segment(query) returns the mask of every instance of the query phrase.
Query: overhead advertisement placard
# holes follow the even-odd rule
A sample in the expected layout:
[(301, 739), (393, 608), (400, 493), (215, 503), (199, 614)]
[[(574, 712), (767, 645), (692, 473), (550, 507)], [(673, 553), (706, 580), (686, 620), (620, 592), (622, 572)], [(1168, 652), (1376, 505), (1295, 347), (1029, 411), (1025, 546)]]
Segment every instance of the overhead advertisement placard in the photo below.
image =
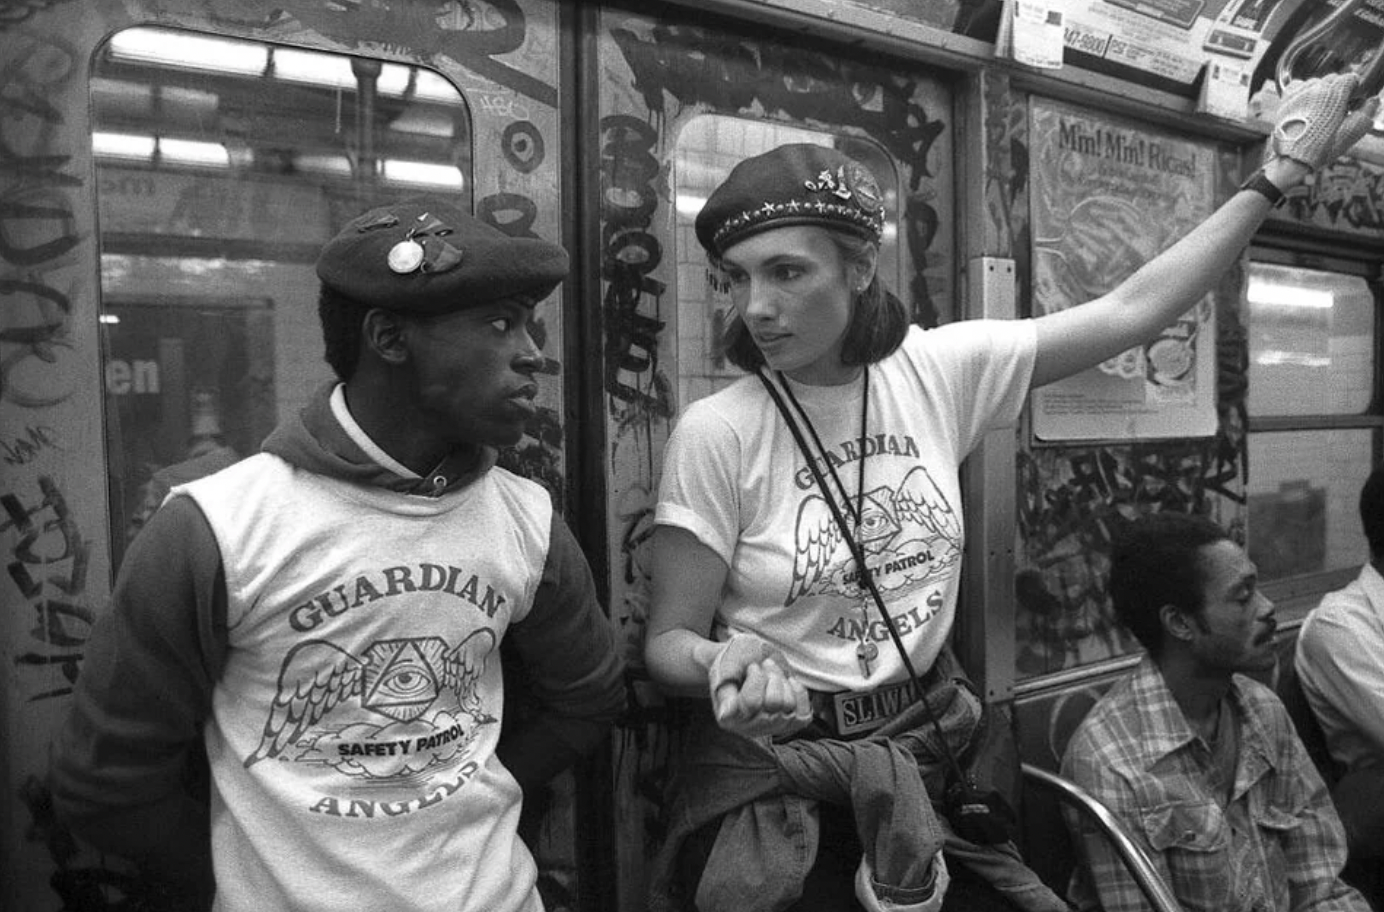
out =
[[(1064, 45), (1072, 54), (1069, 62), (1096, 69), (1105, 69), (1132, 80), (1174, 90), (1194, 85), (1207, 63), (1240, 68), (1247, 74), (1255, 71), (1281, 32), (1297, 35), (1338, 7), (1338, 0), (1088, 0), (1048, 0), (1063, 11)], [(1345, 69), (1370, 54), (1384, 32), (1384, 0), (1365, 0), (1330, 37), (1326, 48), (1312, 59), (1326, 71)]]
[[(1031, 186), (1033, 239), (1032, 278), (1035, 315), (1060, 311), (1103, 295), (1210, 215), (1214, 207), (1215, 147), (1151, 129), (1143, 125), (1051, 101), (1034, 99), (1031, 110), (1032, 163)], [(1033, 395), (1034, 436), (1045, 441), (1181, 438), (1212, 435), (1216, 431), (1214, 310), (1209, 295), (1152, 340), (1065, 380), (1037, 389)]]

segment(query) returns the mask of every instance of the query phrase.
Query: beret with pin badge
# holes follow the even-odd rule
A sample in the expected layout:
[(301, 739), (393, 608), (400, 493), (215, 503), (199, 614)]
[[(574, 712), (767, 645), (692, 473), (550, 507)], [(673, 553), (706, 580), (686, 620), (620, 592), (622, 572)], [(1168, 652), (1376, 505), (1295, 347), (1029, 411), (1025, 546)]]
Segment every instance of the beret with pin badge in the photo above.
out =
[(569, 273), (569, 257), (562, 247), (537, 238), (512, 237), (436, 197), (415, 197), (370, 210), (353, 219), (323, 247), (315, 267), (321, 282), (365, 306), (421, 315), (443, 314), (502, 299), (516, 299), (531, 305), (547, 297)]
[(843, 229), (877, 242), (881, 237), (884, 221), (884, 198), (876, 179), (866, 166), (837, 150), (814, 144), (798, 143), (779, 146), (767, 152), (741, 161), (712, 193), (694, 221), (697, 240), (710, 255), (719, 256), (736, 243), (760, 231), (794, 225), (814, 225)]

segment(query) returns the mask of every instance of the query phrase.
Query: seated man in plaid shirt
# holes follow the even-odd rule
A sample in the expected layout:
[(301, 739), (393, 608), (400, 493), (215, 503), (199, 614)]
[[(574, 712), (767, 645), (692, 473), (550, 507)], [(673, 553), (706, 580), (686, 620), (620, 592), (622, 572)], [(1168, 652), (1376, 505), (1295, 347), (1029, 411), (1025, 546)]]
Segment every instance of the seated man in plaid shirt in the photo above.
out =
[[(1143, 661), (1096, 704), (1070, 741), (1062, 763), (1062, 773), (1103, 801), (1127, 826), (1162, 873), (1184, 909), (1229, 912), (1369, 911), (1365, 900), (1338, 877), (1346, 859), (1345, 835), (1328, 793), (1276, 694), (1242, 672), (1269, 672), (1276, 666), (1274, 604), (1257, 589), (1256, 567), (1220, 527), (1203, 517), (1161, 513), (1134, 521), (1117, 536), (1112, 552), (1110, 592), (1115, 612), (1148, 651)], [(1119, 912), (1149, 908), (1138, 886), (1106, 843), (1082, 822), (1069, 817), (1081, 860), (1073, 879), (1070, 897), (1079, 908)]]

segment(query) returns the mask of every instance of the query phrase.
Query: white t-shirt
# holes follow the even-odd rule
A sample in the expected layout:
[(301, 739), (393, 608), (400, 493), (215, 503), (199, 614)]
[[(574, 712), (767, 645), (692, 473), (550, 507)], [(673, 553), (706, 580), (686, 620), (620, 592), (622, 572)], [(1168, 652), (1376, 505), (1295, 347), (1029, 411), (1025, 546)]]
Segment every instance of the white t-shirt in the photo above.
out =
[(531, 610), (549, 551), (552, 506), (542, 487), (494, 468), (472, 484), (437, 497), (403, 496), (299, 469), (263, 452), (211, 477), (174, 490), (196, 500), (221, 548), (227, 593), (228, 659), (215, 688), (205, 738), (212, 771), (212, 835), (218, 911), (365, 909), (542, 911), (534, 861), (516, 833), (522, 798), (519, 785), (495, 755), (504, 713), (499, 643)]
[[(913, 326), (899, 351), (869, 368), (869, 397), (864, 438), (860, 435), (864, 378), (843, 386), (817, 387), (784, 381), (805, 412), (853, 504), (859, 492), (862, 519), (857, 539), (918, 673), (930, 668), (950, 633), (956, 605), (964, 534), (958, 474), (960, 463), (987, 430), (1015, 421), (1027, 395), (1036, 351), (1036, 331), (1031, 321), (962, 321), (929, 331)], [(712, 632), (717, 639), (748, 631), (782, 650), (794, 673), (810, 688), (828, 691), (868, 689), (907, 678), (906, 671), (872, 598), (858, 589), (854, 559), (789, 428), (758, 377), (751, 376), (687, 407), (668, 442), (655, 522), (686, 529), (725, 560), (729, 572)], [(876, 646), (867, 679), (856, 652), (862, 642)], [(809, 449), (818, 456), (811, 431), (802, 427)], [(837, 495), (831, 472), (823, 463), (822, 474)]]
[(1307, 700), (1321, 725), (1331, 756), (1349, 770), (1384, 767), (1384, 657), (1384, 577), (1368, 562), (1355, 580), (1342, 589), (1328, 593), (1302, 623), (1296, 644), (1295, 665)]

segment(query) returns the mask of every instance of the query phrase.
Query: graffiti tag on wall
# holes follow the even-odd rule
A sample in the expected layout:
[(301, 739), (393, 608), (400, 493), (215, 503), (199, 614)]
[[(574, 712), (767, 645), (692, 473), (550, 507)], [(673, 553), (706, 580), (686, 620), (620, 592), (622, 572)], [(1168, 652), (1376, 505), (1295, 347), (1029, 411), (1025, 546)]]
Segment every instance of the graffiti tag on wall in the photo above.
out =
[(1289, 221), (1361, 235), (1377, 237), (1384, 236), (1384, 168), (1362, 161), (1344, 161), (1322, 171), (1311, 184), (1291, 191), (1281, 211), (1276, 210), (1271, 216), (1274, 220)]

